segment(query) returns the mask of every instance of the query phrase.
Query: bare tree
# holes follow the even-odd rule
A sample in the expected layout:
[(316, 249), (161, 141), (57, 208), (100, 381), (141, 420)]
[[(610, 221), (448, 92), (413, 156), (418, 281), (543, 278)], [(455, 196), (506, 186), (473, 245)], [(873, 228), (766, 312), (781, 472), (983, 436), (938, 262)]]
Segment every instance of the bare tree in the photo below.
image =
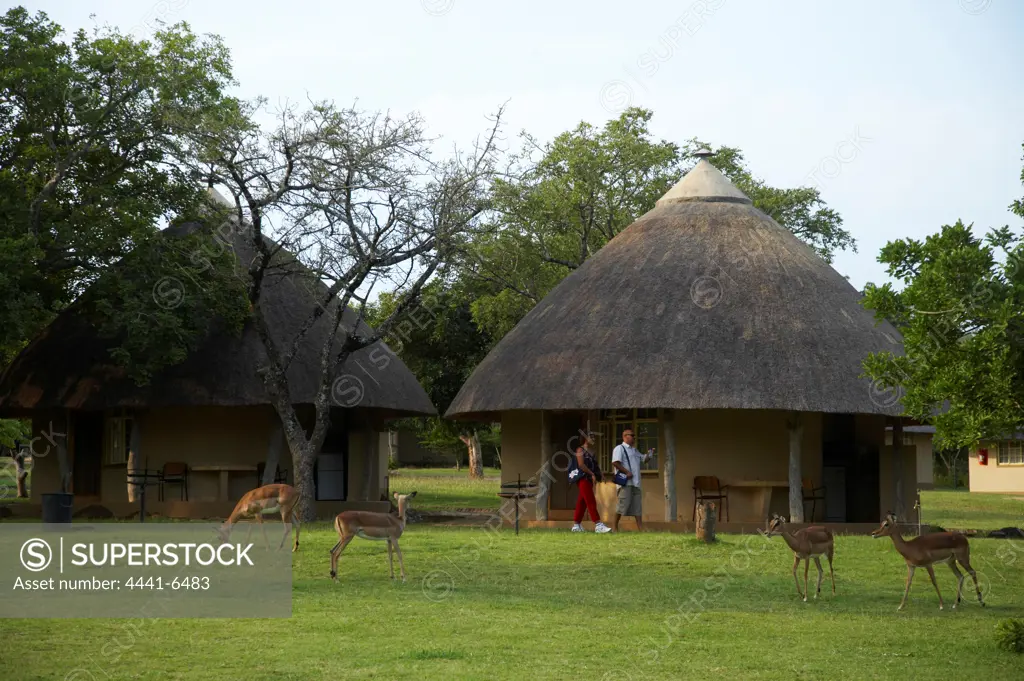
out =
[[(291, 106), (278, 113), (276, 129), (268, 133), (254, 125), (225, 129), (204, 142), (212, 180), (228, 188), (234, 199), (238, 224), (248, 223), (256, 256), (248, 266), (248, 295), (267, 360), (259, 372), (282, 425), (293, 461), (296, 486), (302, 494), (298, 516), (305, 521), (315, 519), (313, 465), (330, 427), (332, 387), (337, 371), (351, 354), (388, 336), (394, 324), (416, 306), (422, 286), (446, 263), (455, 247), (471, 237), (487, 207), (489, 181), (493, 177), (502, 110), (493, 118), (493, 124), (467, 157), (457, 152), (442, 162), (432, 161), (420, 118), (414, 115), (400, 119), (320, 102), (301, 113)], [(305, 286), (316, 305), (286, 344), (280, 345), (271, 335), (266, 314), (259, 304), (268, 276), (283, 273)], [(325, 323), (330, 331), (318, 351), (319, 381), (314, 398), (315, 422), (309, 435), (302, 427), (292, 399), (286, 372), (311, 328)], [(377, 289), (397, 290), (400, 301), (391, 315), (372, 331), (362, 324), (365, 304)], [(250, 119), (264, 102), (248, 104), (242, 115)], [(355, 323), (342, 320), (347, 308), (357, 313)], [(303, 266), (288, 268), (293, 256)]]

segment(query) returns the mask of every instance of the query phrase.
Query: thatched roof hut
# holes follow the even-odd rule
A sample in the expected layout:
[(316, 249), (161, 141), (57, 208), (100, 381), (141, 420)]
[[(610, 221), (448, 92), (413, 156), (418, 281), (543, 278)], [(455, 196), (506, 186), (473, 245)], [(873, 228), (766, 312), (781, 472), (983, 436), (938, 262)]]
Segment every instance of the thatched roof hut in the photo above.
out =
[[(99, 338), (90, 321), (82, 314), (82, 305), (77, 303), (64, 310), (42, 334), (31, 342), (0, 376), (0, 416), (26, 415), (44, 409), (96, 410), (126, 408), (188, 406), (250, 406), (271, 404), (256, 369), (264, 361), (265, 353), (252, 321), (247, 321), (240, 336), (214, 331), (201, 347), (180, 364), (163, 370), (146, 387), (139, 387), (112, 360), (108, 349), (116, 343)], [(411, 415), (435, 415), (436, 411), (416, 377), (382, 341), (352, 354), (335, 375), (354, 377), (346, 391), (359, 384), (363, 393), (357, 405), (384, 418)], [(314, 308), (313, 295), (323, 296), (328, 289), (286, 253), (281, 262), (267, 272), (260, 305), (268, 317), (271, 334), (279, 347), (289, 347), (298, 329)], [(318, 353), (327, 337), (330, 314), (324, 314), (308, 333), (288, 371), (290, 389), (295, 405), (312, 404), (319, 379)], [(230, 244), (241, 266), (247, 267), (255, 252), (244, 229), (230, 229)], [(162, 236), (171, 239), (200, 228), (194, 221), (165, 229)], [(356, 314), (349, 309), (342, 324), (349, 329), (355, 323)], [(335, 345), (340, 349), (344, 338), (340, 332)], [(360, 334), (370, 333), (365, 324), (360, 324)], [(380, 368), (386, 352), (386, 367)], [(214, 200), (225, 201), (214, 192)]]
[(704, 158), (654, 206), (561, 282), (504, 337), (476, 369), (452, 403), (445, 416), (458, 419), (484, 419), (509, 410), (613, 409), (618, 407), (696, 409), (758, 409), (898, 415), (903, 411), (895, 395), (879, 390), (861, 375), (862, 361), (870, 352), (886, 350), (902, 355), (902, 336), (886, 321), (877, 325), (854, 287), (793, 234), (759, 209)]

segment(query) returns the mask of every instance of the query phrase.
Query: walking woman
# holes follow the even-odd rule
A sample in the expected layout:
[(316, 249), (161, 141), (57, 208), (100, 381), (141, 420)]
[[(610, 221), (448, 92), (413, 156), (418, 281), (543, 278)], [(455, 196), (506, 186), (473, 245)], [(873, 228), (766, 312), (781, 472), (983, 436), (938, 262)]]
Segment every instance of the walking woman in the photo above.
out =
[(606, 533), (612, 530), (601, 522), (594, 493), (594, 485), (602, 479), (602, 473), (594, 455), (590, 450), (593, 445), (593, 441), (589, 435), (583, 437), (583, 441), (576, 451), (576, 482), (578, 486), (578, 497), (575, 509), (573, 532), (580, 532), (584, 531), (581, 523), (585, 509), (589, 512), (590, 520), (595, 523), (595, 533)]

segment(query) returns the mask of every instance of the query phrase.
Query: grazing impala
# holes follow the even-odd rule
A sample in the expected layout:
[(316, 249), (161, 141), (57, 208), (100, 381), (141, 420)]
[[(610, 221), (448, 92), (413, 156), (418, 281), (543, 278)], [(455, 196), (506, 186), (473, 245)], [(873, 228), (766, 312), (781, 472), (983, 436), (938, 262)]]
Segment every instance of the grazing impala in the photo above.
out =
[(339, 513), (336, 517), (334, 525), (340, 539), (330, 552), (331, 560), (330, 577), (337, 582), (337, 566), (340, 554), (355, 537), (376, 540), (385, 540), (388, 548), (388, 558), (391, 579), (394, 579), (392, 549), (399, 555), (402, 582), (406, 580), (403, 560), (398, 541), (404, 531), (408, 501), (415, 497), (418, 492), (414, 491), (407, 495), (393, 494), (398, 503), (397, 514), (393, 511), (386, 513), (349, 510)]
[[(784, 540), (795, 554), (795, 561), (793, 567), (793, 575), (799, 595), (803, 596), (803, 602), (807, 601), (807, 584), (810, 559), (814, 559), (818, 572), (818, 576), (816, 592), (814, 598), (818, 597), (823, 579), (823, 569), (819, 559), (823, 554), (828, 558), (833, 595), (835, 595), (835, 587), (833, 566), (834, 546), (833, 534), (826, 528), (818, 526), (811, 526), (794, 532), (790, 532), (784, 529), (786, 519), (774, 513), (765, 536), (771, 537), (777, 534), (782, 536)], [(801, 560), (805, 560), (805, 580), (804, 591), (801, 595), (797, 573), (798, 565)]]
[(984, 605), (975, 570), (970, 566), (968, 540), (961, 534), (954, 532), (943, 532), (923, 535), (909, 541), (904, 540), (897, 525), (898, 521), (894, 514), (889, 512), (878, 529), (872, 532), (872, 537), (890, 536), (896, 549), (906, 561), (908, 571), (904, 596), (897, 610), (902, 610), (906, 604), (915, 570), (919, 567), (925, 567), (928, 572), (939, 598), (939, 609), (943, 610), (943, 601), (933, 570), (933, 564), (945, 562), (951, 569), (957, 578), (956, 598), (953, 609), (961, 602), (962, 585), (965, 577), (955, 566), (958, 561), (967, 571), (974, 581), (979, 602)]
[[(300, 523), (294, 509), (300, 497), (294, 487), (286, 484), (270, 484), (253, 490), (247, 493), (240, 499), (230, 516), (217, 531), (222, 543), (226, 542), (230, 536), (233, 525), (243, 518), (252, 518), (259, 524), (269, 550), (269, 542), (263, 522), (263, 514), (280, 512), (282, 520), (285, 525), (284, 532), (278, 549), (282, 548), (289, 532), (288, 518), (291, 518), (295, 528), (295, 539), (293, 551), (297, 551), (299, 545)], [(253, 526), (250, 521), (246, 542), (251, 535)]]

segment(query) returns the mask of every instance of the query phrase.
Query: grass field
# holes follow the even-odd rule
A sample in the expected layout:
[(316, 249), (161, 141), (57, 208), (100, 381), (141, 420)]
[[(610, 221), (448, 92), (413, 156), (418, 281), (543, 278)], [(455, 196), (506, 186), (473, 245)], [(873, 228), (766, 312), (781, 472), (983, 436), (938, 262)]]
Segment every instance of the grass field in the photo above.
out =
[(408, 493), (414, 490), (418, 492), (415, 507), (421, 511), (458, 510), (472, 509), (490, 511), (498, 511), (503, 500), (497, 496), (501, 484), (500, 470), (492, 468), (484, 468), (484, 479), (470, 480), (466, 469), (457, 472), (454, 468), (425, 468), (419, 469), (405, 468), (390, 472), (389, 486), (392, 492)]
[[(758, 535), (719, 535), (719, 543), (708, 547), (683, 534), (625, 532), (618, 535), (531, 530), (516, 536), (510, 531), (410, 524), (401, 541), (409, 581), (389, 581), (385, 546), (356, 539), (341, 556), (338, 584), (329, 580), (329, 549), (337, 539), (326, 523), (304, 526), (300, 551), (294, 555), (293, 615), (290, 619), (0, 620), (0, 666), (6, 679), (115, 679), (282, 680), (318, 678), (347, 679), (671, 679), (694, 675), (748, 679), (816, 679), (1021, 678), (1024, 657), (997, 649), (994, 638), (997, 621), (1024, 616), (1024, 540), (971, 539), (971, 550), (987, 606), (979, 606), (968, 578), (961, 608), (951, 610), (956, 585), (947, 567), (935, 569), (947, 608), (942, 612), (925, 570), (917, 572), (906, 611), (897, 614), (907, 567), (888, 538), (837, 536), (834, 598), (826, 567), (821, 599), (801, 602), (792, 579), (792, 555), (780, 537), (767, 540)], [(470, 482), (463, 471), (405, 471), (392, 479), (391, 490), (418, 491), (413, 509), (495, 508), (498, 477)], [(922, 501), (948, 524), (990, 522), (995, 527), (1021, 523), (1012, 499), (941, 491), (924, 493)], [(811, 565), (809, 583), (813, 593), (817, 571)]]
[(973, 494), (964, 490), (933, 490), (921, 492), (922, 518), (923, 522), (949, 529), (966, 529), (989, 530), (1010, 526), (1024, 528), (1024, 495)]
[(510, 532), (411, 525), (401, 541), (409, 582), (390, 582), (384, 546), (357, 539), (341, 557), (339, 584), (328, 578), (328, 550), (336, 538), (324, 527), (306, 529), (294, 563), (293, 618), (259, 620), (0, 620), (0, 666), (8, 679), (421, 679), (668, 679), (696, 674), (748, 679), (886, 679), (957, 678), (1019, 679), (1023, 659), (994, 647), (994, 626), (1001, 618), (1024, 616), (1024, 542), (973, 539), (971, 547), (988, 606), (981, 609), (971, 591), (961, 610), (949, 610), (955, 589), (951, 573), (944, 567), (936, 571), (947, 605), (942, 613), (925, 572), (918, 572), (907, 610), (897, 614), (906, 568), (888, 539), (839, 536), (836, 551), (836, 597), (831, 596), (827, 571), (821, 600), (800, 602), (790, 573), (792, 556), (780, 538), (722, 536), (719, 544), (705, 547), (687, 536), (661, 533), (602, 535), (550, 531)]

